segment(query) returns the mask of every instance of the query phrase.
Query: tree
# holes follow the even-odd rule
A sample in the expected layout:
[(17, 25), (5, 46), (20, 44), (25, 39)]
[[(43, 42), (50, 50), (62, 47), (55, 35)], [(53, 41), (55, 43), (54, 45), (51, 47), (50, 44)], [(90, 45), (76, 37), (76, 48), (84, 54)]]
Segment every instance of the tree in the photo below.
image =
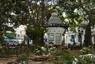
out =
[[(33, 1), (29, 3), (29, 19), (32, 19), (33, 21), (31, 22), (31, 24), (29, 24), (30, 26), (27, 28), (32, 27), (31, 28), (26, 30), (27, 34), (32, 40), (37, 40), (38, 39), (39, 40), (40, 39), (41, 44), (44, 44), (43, 36), (44, 36), (44, 31), (45, 31), (45, 29), (44, 26), (46, 23), (47, 22), (47, 15), (48, 15), (48, 5), (44, 3), (44, 0), (41, 0), (41, 1)], [(32, 32), (28, 33), (28, 30), (30, 30)], [(32, 33), (31, 38), (29, 34)], [(39, 36), (41, 36), (39, 37)], [(38, 38), (40, 38), (38, 39)], [(31, 26), (32, 25), (32, 26)]]
[(8, 22), (8, 20), (10, 13), (11, 7), (14, 5), (10, 4), (12, 5), (8, 5), (12, 2), (8, 1), (2, 0), (4, 1), (0, 1), (0, 38), (4, 38), (2, 37), (4, 32), (3, 32), (5, 24), (4, 26), (4, 24)]
[[(93, 0), (88, 0), (83, 2), (80, 0), (79, 3), (81, 8), (86, 12), (86, 16), (88, 16), (87, 19), (89, 21), (87, 26), (86, 27), (85, 42), (84, 40), (86, 46), (92, 45), (91, 36), (91, 25), (93, 21), (92, 20), (93, 13), (95, 13), (95, 11), (93, 11), (95, 6), (95, 1)], [(85, 7), (84, 8), (84, 6), (85, 6)]]
[[(39, 1), (39, 0), (36, 1), (32, 0), (23, 0), (25, 1), (19, 0), (21, 1), (13, 0), (6, 0), (8, 1), (4, 0), (2, 1), (0, 1), (0, 22), (1, 26), (0, 24), (0, 29), (2, 29), (2, 25), (3, 27), (5, 22), (6, 23), (11, 22), (16, 24), (13, 26), (17, 26), (16, 27), (22, 24), (26, 25), (30, 25), (31, 27), (31, 24), (34, 28), (32, 29), (34, 29), (36, 28), (34, 27), (39, 28), (38, 30), (40, 30), (42, 28), (44, 28), (44, 24), (45, 24), (47, 20), (48, 8), (47, 4), (44, 3), (44, 0)], [(0, 31), (1, 32), (3, 30)], [(42, 35), (43, 37), (43, 34)]]
[(26, 33), (29, 39), (33, 40), (33, 44), (36, 45), (34, 44), (38, 44), (37, 41), (41, 44), (39, 45), (43, 45), (45, 44), (41, 42), (44, 40), (40, 37), (44, 37), (43, 36), (46, 31), (46, 29), (42, 27), (43, 28), (33, 27), (28, 26), (26, 30)]
[[(95, 10), (94, 6), (95, 8), (95, 1), (93, 0), (62, 0), (58, 3), (61, 3), (58, 5), (62, 6), (60, 7), (64, 9), (64, 12), (66, 12), (68, 16), (66, 17), (69, 17), (69, 21), (70, 25), (75, 27), (76, 26), (82, 25), (81, 24), (81, 22), (85, 21), (89, 22), (88, 23), (85, 28), (85, 41), (84, 42), (86, 46), (92, 45), (91, 40), (91, 30), (92, 18), (93, 14), (95, 11), (93, 13), (93, 10)], [(79, 9), (82, 14), (77, 14), (73, 12), (77, 9), (78, 11)], [(77, 22), (78, 24), (79, 25), (76, 24)], [(75, 24), (75, 22), (76, 22), (76, 23)]]

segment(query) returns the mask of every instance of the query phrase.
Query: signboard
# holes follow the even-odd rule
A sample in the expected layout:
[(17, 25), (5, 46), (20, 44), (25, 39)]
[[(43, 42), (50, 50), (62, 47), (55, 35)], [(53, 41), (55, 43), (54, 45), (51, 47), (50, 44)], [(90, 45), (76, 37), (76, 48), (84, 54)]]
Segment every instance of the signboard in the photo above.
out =
[(5, 36), (6, 37), (9, 39), (15, 39), (16, 37), (17, 36), (13, 33), (6, 33)]
[(16, 39), (16, 37), (15, 33), (5, 33), (4, 38), (4, 43), (11, 45), (16, 45), (20, 42)]

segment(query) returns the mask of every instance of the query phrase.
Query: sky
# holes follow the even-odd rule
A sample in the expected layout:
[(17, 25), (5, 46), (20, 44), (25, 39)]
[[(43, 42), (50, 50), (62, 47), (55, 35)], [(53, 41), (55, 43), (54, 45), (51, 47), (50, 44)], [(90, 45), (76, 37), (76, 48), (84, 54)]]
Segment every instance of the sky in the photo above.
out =
[[(45, 0), (43, 1), (47, 4), (51, 4), (49, 5), (53, 4), (51, 5), (57, 4), (58, 1), (59, 3), (59, 0)], [(40, 0), (39, 0), (38, 3), (42, 1)], [(35, 3), (35, 1), (32, 2)]]
[(47, 3), (49, 4), (57, 4), (59, 0), (52, 0)]

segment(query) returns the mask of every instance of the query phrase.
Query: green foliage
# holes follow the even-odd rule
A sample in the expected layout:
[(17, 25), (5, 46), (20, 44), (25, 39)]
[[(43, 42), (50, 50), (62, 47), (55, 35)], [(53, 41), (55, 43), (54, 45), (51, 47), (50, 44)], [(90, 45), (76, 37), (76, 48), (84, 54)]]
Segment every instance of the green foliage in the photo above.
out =
[(48, 54), (50, 51), (47, 50), (50, 48), (43, 46), (45, 47), (41, 47), (39, 46), (34, 50), (34, 54), (40, 55), (44, 54)]
[(74, 59), (75, 58), (73, 54), (64, 52), (62, 56), (61, 54), (61, 57), (59, 59), (59, 64), (72, 64), (72, 62)]
[(78, 56), (74, 55), (71, 53), (64, 51), (65, 52), (60, 52), (62, 54), (58, 55), (55, 54), (59, 53), (59, 52), (55, 52), (53, 56), (50, 56), (52, 57), (48, 59), (50, 60), (47, 60), (56, 64), (86, 64), (95, 63), (95, 56), (91, 54), (82, 55)]
[(33, 39), (33, 40), (37, 38), (38, 35), (36, 30), (34, 28), (32, 31), (32, 28), (28, 28), (26, 31), (26, 35), (27, 34), (29, 38)]
[(83, 54), (86, 54), (91, 53), (91, 47), (84, 47), (79, 51)]
[(23, 55), (21, 55), (16, 61), (17, 64), (28, 64), (28, 60), (27, 56)]
[[(15, 24), (14, 26), (18, 26), (22, 24), (25, 25), (30, 24), (28, 25), (33, 25), (35, 27), (39, 27), (37, 28), (41, 27), (39, 26), (44, 27), (44, 25), (47, 20), (47, 18), (46, 18), (48, 14), (48, 11), (49, 5), (45, 6), (44, 2), (42, 0), (40, 5), (36, 4), (39, 2), (37, 1), (36, 0), (33, 4), (33, 2), (31, 2), (35, 0), (24, 0), (25, 1), (19, 0), (21, 1), (13, 0), (15, 1), (11, 0), (4, 1), (6, 0), (3, 1), (0, 1), (0, 15), (3, 15), (1, 16), (0, 17), (1, 22), (0, 20), (0, 22), (1, 26), (0, 24), (0, 29), (2, 32), (1, 28), (2, 29), (4, 23), (8, 23), (9, 21), (9, 19), (12, 23), (16, 23)], [(35, 39), (36, 37), (37, 31), (35, 30), (33, 31), (32, 31), (34, 35), (33, 36), (35, 35), (35, 38), (32, 39)], [(41, 34), (43, 33), (41, 32), (40, 32)], [(42, 32), (42, 29), (41, 30)]]
[[(67, 1), (69, 0), (65, 0), (58, 3), (60, 4), (58, 6), (64, 10), (59, 12), (61, 12), (60, 16), (61, 14), (61, 19), (63, 20), (63, 23), (68, 23), (69, 24), (72, 31), (75, 31), (75, 27), (86, 26), (81, 24), (83, 23), (81, 22), (89, 20), (88, 16), (92, 9), (93, 10), (95, 6), (95, 1), (91, 0), (82, 0), (84, 1), (80, 0), (73, 0)], [(65, 13), (66, 15), (66, 16), (65, 18), (62, 14)], [(66, 21), (67, 18), (68, 21)], [(93, 15), (92, 13), (91, 15)]]
[(60, 52), (62, 54), (58, 55), (55, 55), (59, 52), (56, 52), (53, 57), (51, 57), (48, 61), (52, 62), (56, 64), (72, 64), (72, 62), (73, 62), (75, 58), (74, 55), (68, 52), (62, 52), (64, 53)]
[(78, 60), (77, 64), (90, 64), (90, 63), (94, 64), (95, 63), (95, 59), (94, 55), (90, 54), (85, 54), (87, 55), (82, 55), (84, 56), (77, 57)]
[(58, 50), (54, 47), (46, 46), (40, 46), (36, 47), (34, 51), (33, 50), (34, 54), (41, 55), (45, 54), (43, 55), (49, 55), (55, 53), (56, 50)]
[(39, 39), (43, 36), (46, 31), (46, 29), (42, 27), (37, 28), (31, 27), (27, 27), (26, 32), (27, 36), (31, 39), (34, 40)]
[[(64, 18), (61, 13), (61, 17), (64, 19), (62, 19), (65, 24), (65, 22), (71, 25), (70, 26), (70, 27), (72, 31), (75, 31), (75, 28), (73, 27), (85, 27), (86, 31), (85, 29), (85, 42), (84, 40), (85, 46), (87, 46), (91, 45), (91, 26), (95, 24), (93, 19), (95, 18), (93, 16), (95, 15), (95, 11), (91, 11), (94, 10), (95, 10), (95, 1), (91, 0), (71, 0), (67, 1), (69, 0), (63, 0), (65, 1), (62, 0), (59, 4), (59, 6), (63, 9), (62, 13), (65, 12), (67, 16), (65, 17)], [(86, 21), (90, 21), (86, 24), (84, 24)], [(69, 21), (64, 20), (66, 19)], [(84, 23), (82, 23), (83, 21)]]

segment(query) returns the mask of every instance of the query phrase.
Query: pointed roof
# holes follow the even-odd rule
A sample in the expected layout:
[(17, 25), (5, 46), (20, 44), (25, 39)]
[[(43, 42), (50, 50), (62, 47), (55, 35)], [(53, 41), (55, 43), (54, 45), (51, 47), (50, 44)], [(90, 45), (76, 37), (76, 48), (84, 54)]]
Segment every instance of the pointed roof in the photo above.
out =
[(53, 12), (48, 22), (48, 24), (62, 24), (62, 22), (57, 13), (55, 12)]
[(61, 20), (56, 12), (53, 12), (48, 22), (45, 26), (46, 27), (62, 27), (66, 29), (70, 26), (69, 25), (63, 24)]

